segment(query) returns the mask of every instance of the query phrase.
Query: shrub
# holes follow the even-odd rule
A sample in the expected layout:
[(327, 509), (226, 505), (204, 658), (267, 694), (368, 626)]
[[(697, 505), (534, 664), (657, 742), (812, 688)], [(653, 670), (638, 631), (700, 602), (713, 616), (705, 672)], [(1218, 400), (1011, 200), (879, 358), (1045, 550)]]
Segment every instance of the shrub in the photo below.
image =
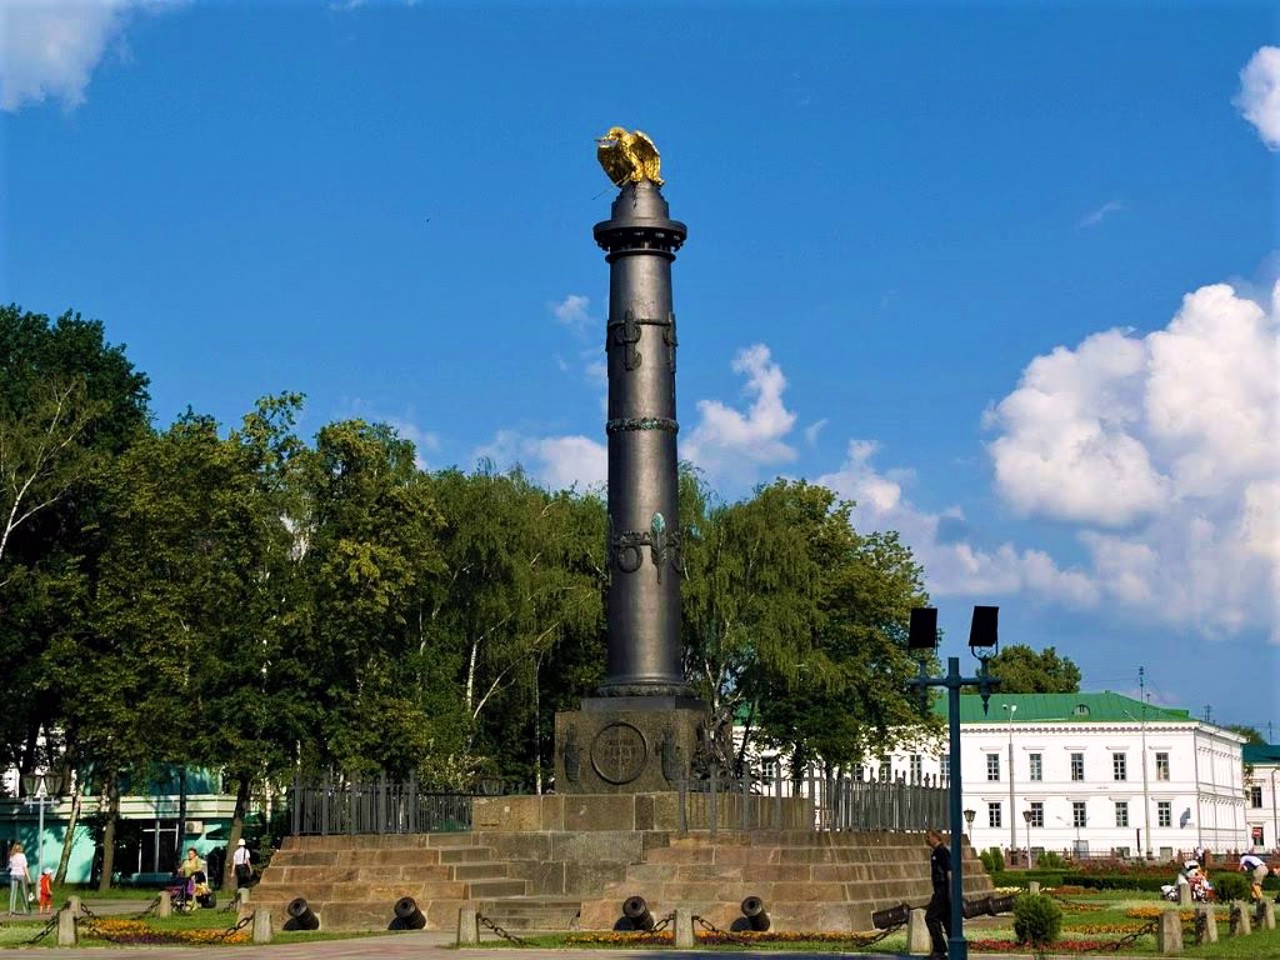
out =
[(1211, 875), (1211, 881), (1217, 898), (1221, 903), (1236, 900), (1249, 900), (1251, 891), (1249, 881), (1241, 873), (1222, 872)]
[(1036, 947), (1047, 947), (1059, 939), (1062, 923), (1062, 910), (1052, 899), (1043, 895), (1024, 895), (1018, 897), (1014, 907), (1014, 932), (1017, 943), (1026, 943)]
[(1067, 867), (1067, 863), (1061, 855), (1053, 851), (1046, 851), (1037, 858), (1036, 863), (1036, 867), (1048, 870), (1062, 870)]
[(989, 851), (991, 865), (988, 869), (992, 872), (998, 872), (1005, 870), (1005, 861), (1001, 849), (997, 847), (992, 847)]
[(988, 874), (993, 874), (995, 870), (989, 850), (984, 850), (979, 852), (979, 858), (984, 868)]

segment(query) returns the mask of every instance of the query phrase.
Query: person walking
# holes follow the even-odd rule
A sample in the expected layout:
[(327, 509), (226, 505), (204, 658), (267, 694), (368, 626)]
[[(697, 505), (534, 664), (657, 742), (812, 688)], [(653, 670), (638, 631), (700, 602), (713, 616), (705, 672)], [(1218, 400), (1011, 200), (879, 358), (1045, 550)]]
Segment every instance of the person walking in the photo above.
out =
[(240, 838), (237, 843), (237, 847), (232, 856), (233, 872), (237, 890), (248, 886), (252, 878), (251, 854), (244, 839)]
[(927, 841), (932, 848), (930, 859), (930, 876), (932, 888), (932, 895), (925, 913), (926, 926), (930, 934), (932, 949), (929, 960), (947, 960), (947, 940), (951, 934), (951, 856), (942, 834), (935, 830), (929, 830), (926, 835)]
[(15, 843), (11, 849), (8, 864), (10, 890), (9, 903), (9, 912), (11, 916), (18, 912), (15, 908), (15, 902), (21, 904), (23, 914), (30, 914), (29, 865), (21, 843)]

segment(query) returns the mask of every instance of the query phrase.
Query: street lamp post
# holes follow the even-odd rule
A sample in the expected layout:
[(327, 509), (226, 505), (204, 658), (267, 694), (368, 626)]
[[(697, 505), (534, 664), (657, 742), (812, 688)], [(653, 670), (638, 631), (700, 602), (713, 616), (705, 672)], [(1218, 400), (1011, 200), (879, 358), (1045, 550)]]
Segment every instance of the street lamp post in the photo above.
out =
[(967, 830), (971, 845), (973, 844), (972, 829), (972, 825), (976, 816), (976, 811), (970, 808), (967, 808), (962, 812), (967, 825), (968, 830)]
[(1014, 717), (1018, 705), (1005, 703), (1001, 706), (1008, 711), (1009, 725), (1008, 764), (1009, 770), (1009, 818), (1011, 835), (1010, 846), (1010, 856), (1012, 860), (1016, 855), (1016, 814), (1013, 730)]
[(43, 854), (44, 840), (44, 816), (46, 807), (55, 806), (60, 800), (59, 795), (62, 789), (62, 777), (55, 774), (44, 773), (24, 775), (21, 779), (27, 797), (24, 803), (27, 807), (36, 806), (38, 811), (37, 857), (39, 874), (43, 876), (44, 866)]
[(1030, 831), (1032, 824), (1033, 813), (1030, 808), (1023, 810), (1022, 814), (1026, 827), (1026, 838), (1028, 855), (1027, 860), (1028, 869), (1034, 867), (1032, 860), (1032, 846), (1030, 840)]
[(984, 715), (987, 711), (990, 693), (999, 682), (988, 673), (988, 663), (998, 646), (997, 631), (998, 607), (975, 606), (968, 645), (981, 664), (977, 676), (965, 677), (961, 674), (959, 657), (948, 657), (946, 676), (939, 678), (930, 678), (925, 655), (936, 650), (938, 640), (937, 610), (933, 608), (915, 608), (911, 610), (908, 650), (920, 654), (918, 676), (907, 683), (919, 690), (921, 707), (927, 711), (929, 687), (945, 687), (947, 691), (949, 744), (949, 809), (951, 877), (950, 905), (951, 913), (947, 954), (950, 960), (968, 960), (968, 944), (963, 931), (963, 849), (961, 825), (963, 798), (960, 739), (960, 691), (963, 686), (977, 686), (982, 700)]

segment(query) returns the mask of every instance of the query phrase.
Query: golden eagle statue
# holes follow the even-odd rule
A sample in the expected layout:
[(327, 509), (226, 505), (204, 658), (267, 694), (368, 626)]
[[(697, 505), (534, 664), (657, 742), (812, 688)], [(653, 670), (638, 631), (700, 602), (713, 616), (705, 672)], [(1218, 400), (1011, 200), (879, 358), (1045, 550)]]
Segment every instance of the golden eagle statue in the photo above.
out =
[(620, 187), (629, 182), (651, 181), (658, 186), (662, 186), (664, 182), (660, 175), (660, 156), (654, 143), (644, 132), (637, 130), (630, 133), (623, 128), (615, 126), (609, 129), (605, 136), (598, 139), (597, 159), (612, 183)]

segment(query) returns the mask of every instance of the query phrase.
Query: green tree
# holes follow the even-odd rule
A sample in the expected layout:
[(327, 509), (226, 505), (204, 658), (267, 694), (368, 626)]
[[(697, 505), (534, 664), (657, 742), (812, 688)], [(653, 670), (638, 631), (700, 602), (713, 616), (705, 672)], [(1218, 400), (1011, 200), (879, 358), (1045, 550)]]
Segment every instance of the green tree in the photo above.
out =
[(60, 687), (46, 654), (55, 637), (77, 630), (83, 618), (103, 540), (97, 534), (99, 477), (112, 458), (148, 431), (147, 378), (133, 368), (121, 347), (107, 344), (102, 324), (69, 312), (54, 320), (12, 305), (0, 308), (0, 674), (6, 678), (6, 708), (0, 716), (0, 745), (4, 762), (25, 773), (52, 760), (61, 748)]
[(290, 620), (294, 655), (303, 660), (308, 697), (316, 712), (310, 734), (302, 743), (302, 759), (311, 770), (331, 764), (350, 775), (361, 776), (383, 771), (398, 777), (418, 768), (439, 773), (458, 752), (464, 731), (453, 682), (457, 664), (426, 637), (424, 600), (431, 582), (442, 573), (438, 536), (442, 522), (427, 479), (415, 466), (413, 445), (386, 426), (356, 420), (330, 424), (318, 431), (315, 448), (302, 455), (300, 513), (291, 519), (305, 592)]
[(854, 761), (873, 747), (883, 750), (924, 723), (904, 683), (916, 670), (905, 649), (905, 627), (911, 607), (925, 602), (919, 567), (894, 535), (860, 535), (851, 527), (851, 505), (821, 486), (782, 480), (759, 488), (749, 501), (716, 506), (697, 477), (686, 473), (682, 488), (682, 523), (685, 529), (684, 633), (691, 680), (712, 706), (717, 726), (717, 752), (728, 759), (728, 732), (735, 718), (746, 722), (743, 752), (753, 735), (788, 752), (797, 770), (814, 758), (831, 765)]
[[(1052, 645), (1039, 652), (1026, 645), (1014, 644), (1002, 648), (990, 662), (990, 672), (1001, 681), (1000, 691), (1004, 693), (1073, 693), (1079, 691), (1081, 673), (1075, 663), (1067, 657), (1060, 657)], [(973, 688), (964, 688), (963, 693), (972, 694), (978, 692)]]
[(471, 763), (540, 788), (550, 758), (545, 753), (555, 709), (568, 706), (598, 681), (602, 654), (605, 510), (598, 498), (569, 491), (553, 493), (533, 484), (519, 468), (502, 475), (486, 465), (471, 475), (448, 469), (433, 477), (433, 488), (446, 521), (441, 540), (445, 571), (430, 591), (429, 628), (436, 644), (454, 651), (460, 666), (458, 680), (472, 733), (467, 745)]

